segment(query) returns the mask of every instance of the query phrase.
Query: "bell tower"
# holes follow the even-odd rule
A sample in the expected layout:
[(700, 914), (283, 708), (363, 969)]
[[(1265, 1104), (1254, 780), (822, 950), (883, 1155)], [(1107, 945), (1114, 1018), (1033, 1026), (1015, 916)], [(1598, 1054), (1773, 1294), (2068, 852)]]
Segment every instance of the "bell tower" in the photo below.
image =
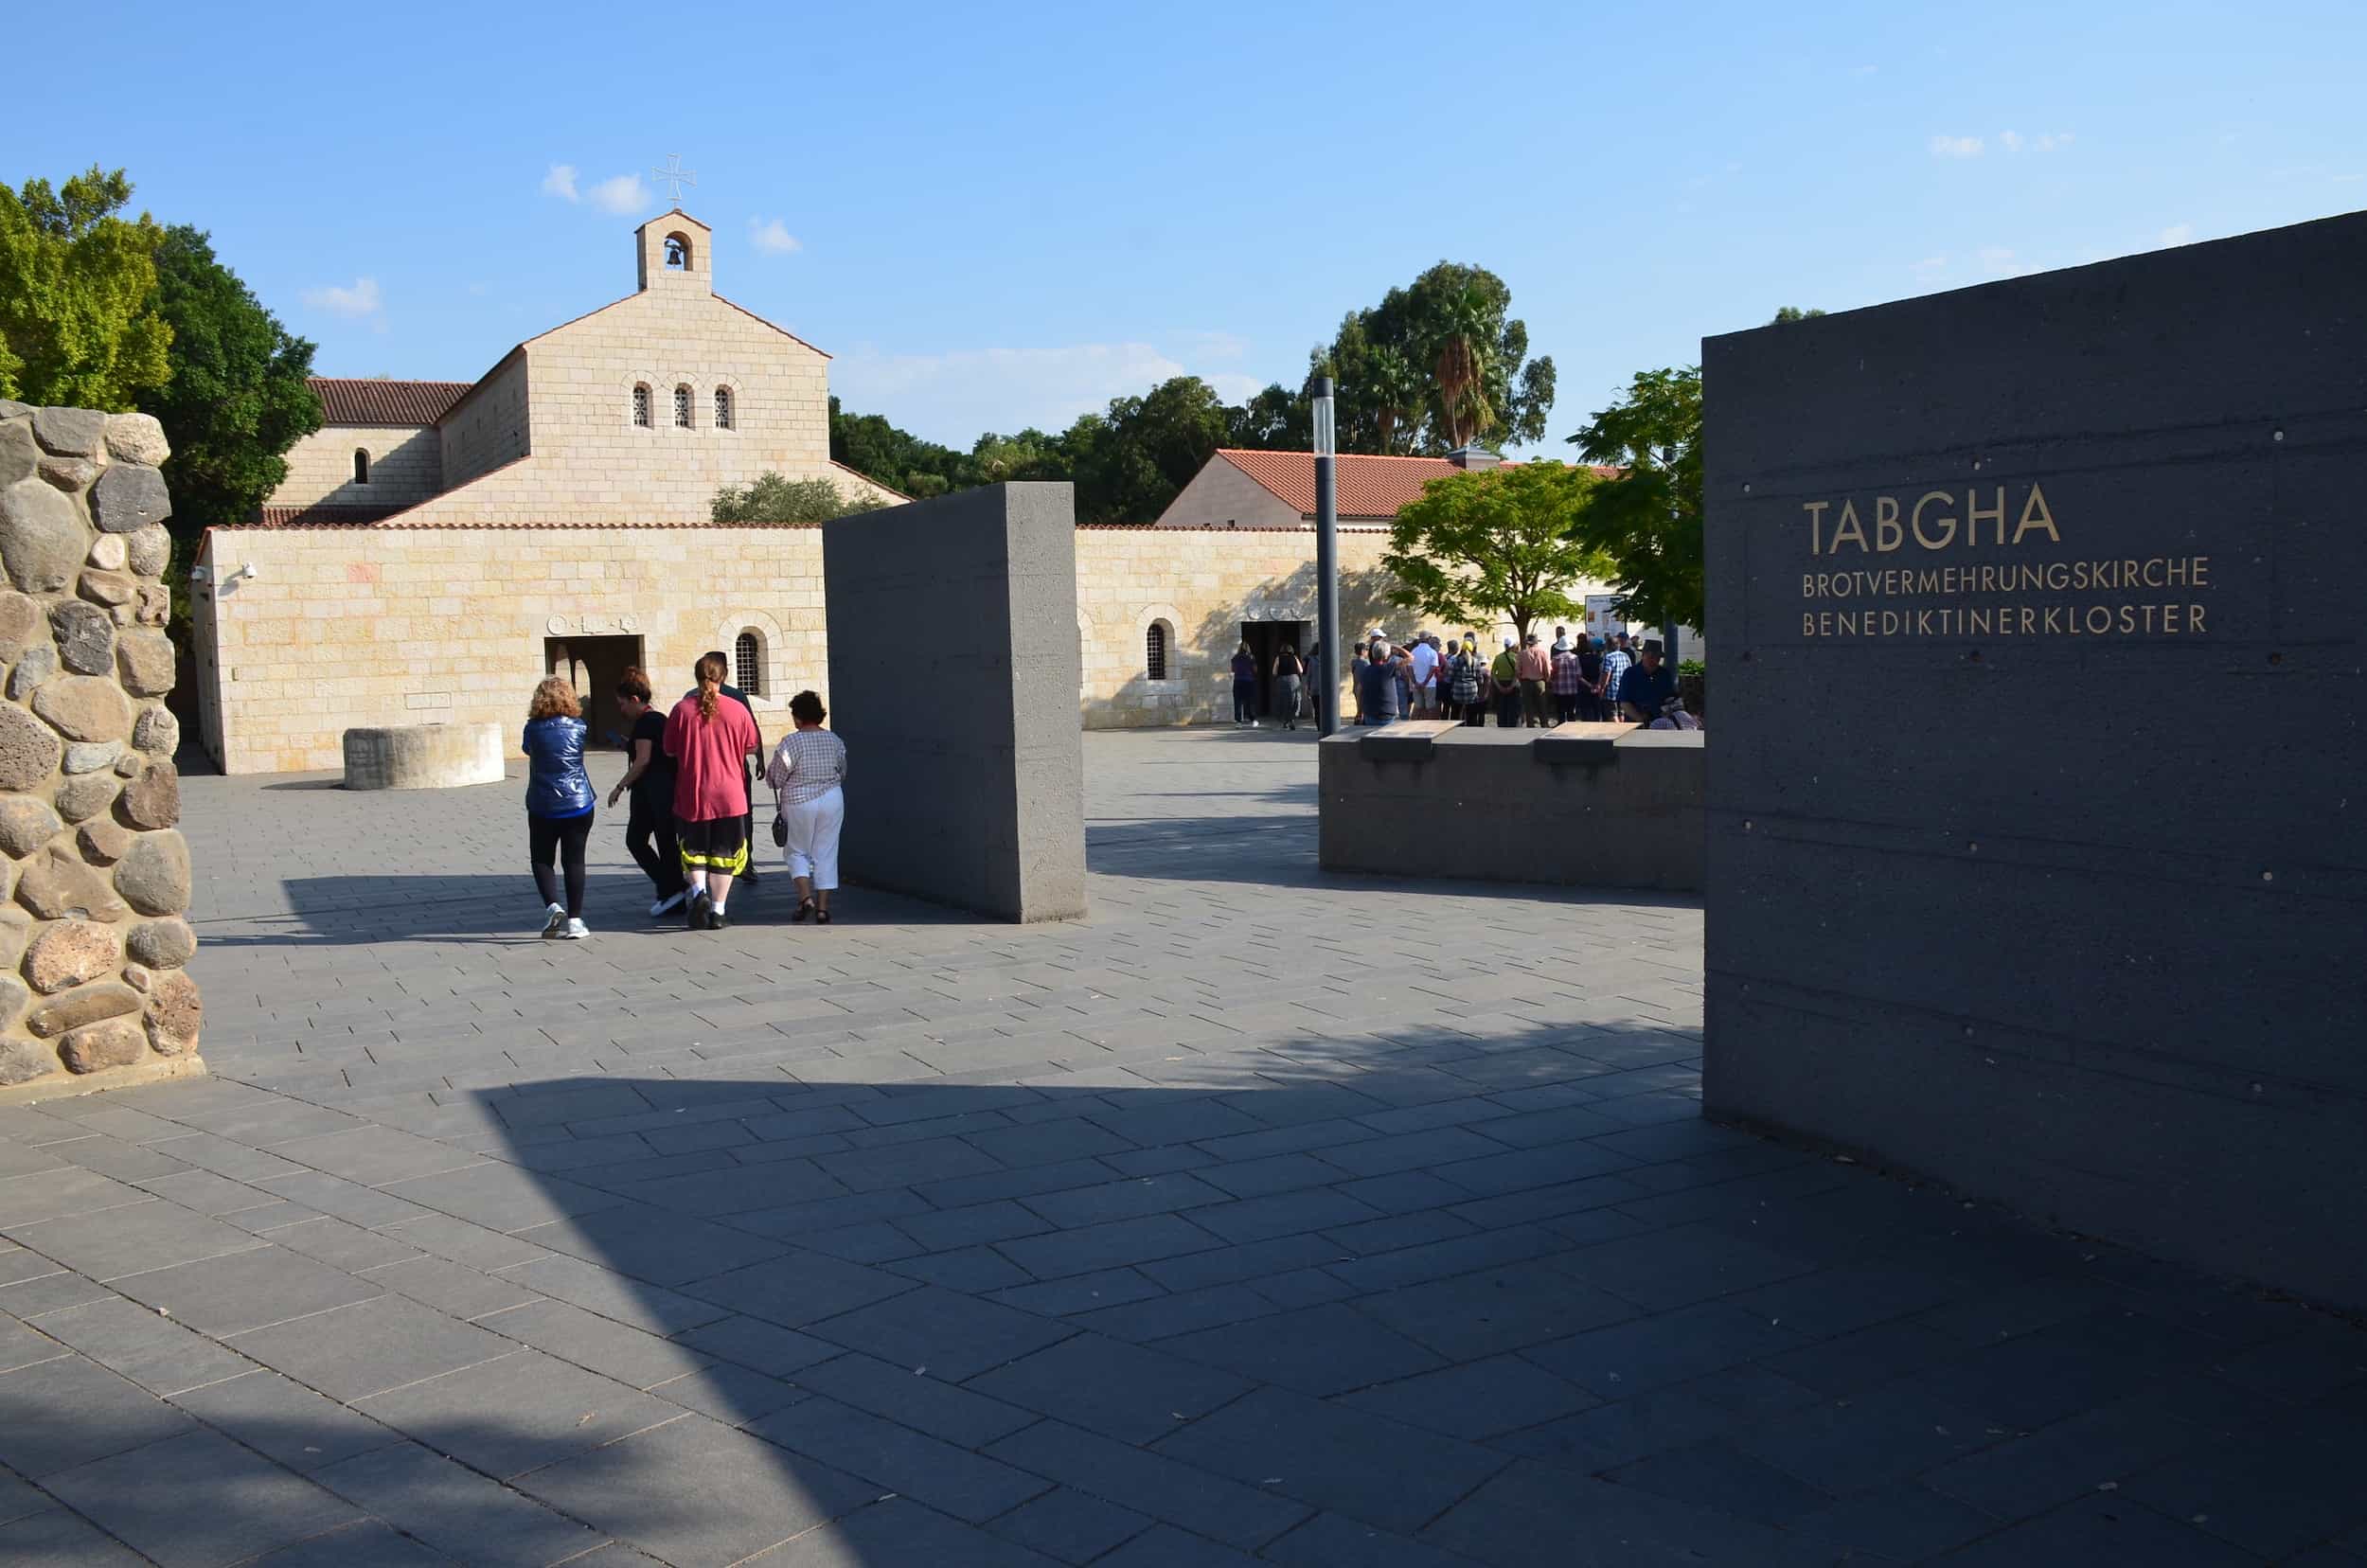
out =
[(711, 294), (711, 229), (677, 206), (643, 224), (636, 230), (638, 287), (643, 293), (657, 289)]

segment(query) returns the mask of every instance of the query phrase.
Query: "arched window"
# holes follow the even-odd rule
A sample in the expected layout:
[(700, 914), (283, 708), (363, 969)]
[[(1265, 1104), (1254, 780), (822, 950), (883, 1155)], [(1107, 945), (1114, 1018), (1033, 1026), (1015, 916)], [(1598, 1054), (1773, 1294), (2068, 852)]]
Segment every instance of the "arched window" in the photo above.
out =
[(1163, 621), (1153, 621), (1147, 630), (1146, 676), (1150, 681), (1166, 681), (1169, 677), (1170, 635), (1168, 626)]
[(737, 685), (741, 691), (751, 696), (762, 695), (762, 640), (754, 630), (742, 630), (734, 641), (734, 666)]
[(352, 482), (359, 485), (366, 485), (369, 481), (369, 454), (366, 449), (357, 448), (353, 454)]
[(669, 270), (688, 270), (691, 258), (690, 241), (687, 237), (679, 232), (667, 235), (664, 241), (664, 266)]
[(632, 389), (632, 425), (642, 428), (650, 428), (652, 424), (651, 396), (650, 389), (647, 383), (636, 383)]
[(691, 390), (687, 384), (678, 384), (673, 393), (674, 421), (675, 427), (687, 429), (692, 427), (692, 401)]
[(725, 430), (734, 429), (733, 394), (729, 388), (718, 386), (714, 394), (714, 423), (716, 428)]

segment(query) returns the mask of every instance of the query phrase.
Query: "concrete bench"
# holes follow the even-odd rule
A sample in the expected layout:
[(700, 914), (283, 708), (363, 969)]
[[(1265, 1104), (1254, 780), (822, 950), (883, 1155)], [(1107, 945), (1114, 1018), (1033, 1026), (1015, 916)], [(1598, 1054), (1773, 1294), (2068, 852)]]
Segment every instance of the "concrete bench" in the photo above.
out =
[(349, 728), (343, 732), (344, 787), (349, 790), (452, 788), (500, 781), (507, 774), (502, 726), (489, 722)]
[(1474, 727), (1445, 722), (1415, 722), (1340, 733), (1319, 746), (1320, 862), (1325, 870), (1699, 893), (1704, 886), (1705, 734), (1700, 731), (1654, 731), (1625, 722), (1570, 723), (1547, 730)]

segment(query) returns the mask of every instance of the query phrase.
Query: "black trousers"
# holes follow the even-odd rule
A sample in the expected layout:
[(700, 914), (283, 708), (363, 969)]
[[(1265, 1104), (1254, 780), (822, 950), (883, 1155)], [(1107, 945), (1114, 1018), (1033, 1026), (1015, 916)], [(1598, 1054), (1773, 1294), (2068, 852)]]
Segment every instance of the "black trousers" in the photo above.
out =
[(626, 847), (650, 880), (659, 900), (673, 896), (686, 887), (680, 864), (669, 800), (646, 801), (637, 794), (631, 796), (631, 809), (626, 832)]
[(586, 846), (596, 814), (588, 811), (578, 816), (553, 819), (529, 814), (529, 842), (532, 868), (540, 895), (546, 905), (561, 902), (560, 878), (553, 865), (555, 856), (563, 869), (566, 914), (577, 918), (582, 914), (586, 867)]

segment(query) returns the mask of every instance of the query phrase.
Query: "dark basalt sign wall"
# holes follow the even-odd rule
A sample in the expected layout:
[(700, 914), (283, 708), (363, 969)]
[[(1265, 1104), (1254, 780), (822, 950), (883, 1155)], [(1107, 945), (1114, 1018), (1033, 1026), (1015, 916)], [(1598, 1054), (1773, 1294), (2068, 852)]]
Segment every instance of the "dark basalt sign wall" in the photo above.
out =
[(1719, 646), (1717, 740), (1709, 774), (1707, 1112), (1848, 1146), (2078, 1228), (2349, 1304), (2367, 1302), (2367, 754), (2360, 627), (2367, 600), (2367, 213), (1710, 340), (1705, 346), (1709, 610)]

